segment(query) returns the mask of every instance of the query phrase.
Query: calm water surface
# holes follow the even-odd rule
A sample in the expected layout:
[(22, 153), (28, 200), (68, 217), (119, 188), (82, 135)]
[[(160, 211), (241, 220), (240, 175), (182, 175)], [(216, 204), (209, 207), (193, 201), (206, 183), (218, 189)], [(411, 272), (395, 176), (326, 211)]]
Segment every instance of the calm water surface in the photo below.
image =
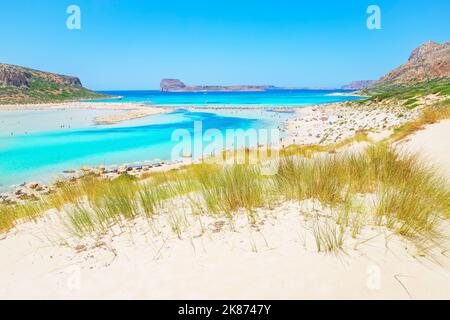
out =
[[(271, 111), (255, 110), (239, 111), (235, 110), (195, 112), (178, 109), (171, 113), (133, 120), (110, 126), (95, 126), (93, 120), (97, 116), (114, 112), (101, 110), (76, 110), (0, 112), (0, 192), (26, 181), (37, 181), (50, 182), (65, 170), (79, 168), (84, 165), (117, 165), (147, 160), (154, 162), (158, 160), (170, 160), (172, 149), (178, 142), (171, 139), (174, 130), (183, 128), (192, 133), (195, 121), (202, 121), (203, 131), (213, 128), (223, 133), (228, 129), (275, 128), (290, 115)], [(329, 96), (330, 91), (291, 91), (204, 93), (162, 93), (158, 91), (109, 91), (110, 94), (124, 96), (120, 99), (104, 101), (143, 102), (150, 106), (158, 104), (179, 106), (188, 105), (204, 106), (219, 105), (257, 105), (276, 106), (289, 105), (301, 107), (305, 105), (359, 99), (355, 97)]]

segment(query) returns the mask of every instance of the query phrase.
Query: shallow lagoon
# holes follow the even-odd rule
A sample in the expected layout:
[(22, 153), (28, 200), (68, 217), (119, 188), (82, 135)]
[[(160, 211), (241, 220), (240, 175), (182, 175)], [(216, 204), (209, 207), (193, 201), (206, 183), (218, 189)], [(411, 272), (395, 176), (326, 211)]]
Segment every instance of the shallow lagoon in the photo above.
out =
[[(194, 128), (194, 121), (202, 121), (203, 131), (214, 128), (224, 132), (228, 129), (240, 129), (276, 127), (286, 116), (273, 115), (274, 113), (256, 110), (251, 118), (238, 115), (231, 111), (219, 112), (192, 112), (180, 109), (170, 113), (132, 120), (115, 125), (97, 126), (92, 120), (99, 114), (99, 110), (41, 111), (30, 111), (17, 113), (1, 112), (2, 126), (0, 133), (0, 190), (7, 190), (13, 185), (34, 180), (50, 182), (65, 170), (77, 169), (85, 165), (115, 165), (145, 161), (170, 160), (172, 149), (178, 142), (171, 139), (173, 132), (178, 129), (186, 129), (192, 133)], [(15, 132), (11, 137), (10, 132)]]
[(117, 165), (144, 161), (171, 160), (173, 147), (178, 143), (170, 138), (175, 129), (185, 128), (192, 134), (195, 121), (202, 121), (204, 131), (208, 129), (217, 129), (223, 133), (228, 129), (273, 128), (278, 127), (291, 114), (276, 112), (268, 108), (240, 110), (234, 109), (207, 109), (203, 112), (200, 108), (221, 105), (237, 105), (292, 106), (301, 107), (307, 105), (361, 99), (356, 97), (329, 95), (334, 91), (300, 90), (278, 90), (265, 92), (207, 92), (185, 93), (162, 93), (158, 91), (112, 91), (108, 94), (124, 96), (123, 98), (103, 101), (139, 102), (150, 105), (172, 105), (176, 109), (186, 105), (200, 107), (194, 111), (178, 109), (171, 113), (152, 116), (123, 122), (119, 124), (103, 126), (95, 126), (94, 119), (99, 116), (123, 111), (84, 109), (73, 109), (0, 112), (0, 192), (9, 189), (14, 185), (30, 181), (50, 182), (65, 170), (78, 169), (85, 165), (93, 166), (100, 165)]

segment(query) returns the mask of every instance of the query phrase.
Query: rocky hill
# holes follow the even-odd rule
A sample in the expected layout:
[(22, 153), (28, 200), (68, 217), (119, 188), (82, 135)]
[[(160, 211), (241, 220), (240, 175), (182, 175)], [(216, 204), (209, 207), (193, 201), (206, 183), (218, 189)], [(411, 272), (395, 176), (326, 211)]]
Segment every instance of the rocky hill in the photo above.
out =
[(361, 80), (359, 81), (354, 81), (349, 84), (345, 85), (344, 85), (340, 88), (343, 90), (362, 90), (367, 88), (370, 86), (374, 85), (377, 81), (375, 80)]
[(376, 88), (393, 86), (402, 87), (409, 86), (420, 83), (437, 80), (450, 79), (450, 42), (440, 44), (435, 42), (430, 41), (415, 49), (411, 54), (407, 62), (384, 76), (373, 86), (370, 88)]
[(105, 96), (89, 90), (83, 87), (79, 78), (40, 71), (18, 66), (6, 64), (0, 64), (0, 104), (35, 103), (55, 102), (58, 101), (82, 99), (95, 98)]

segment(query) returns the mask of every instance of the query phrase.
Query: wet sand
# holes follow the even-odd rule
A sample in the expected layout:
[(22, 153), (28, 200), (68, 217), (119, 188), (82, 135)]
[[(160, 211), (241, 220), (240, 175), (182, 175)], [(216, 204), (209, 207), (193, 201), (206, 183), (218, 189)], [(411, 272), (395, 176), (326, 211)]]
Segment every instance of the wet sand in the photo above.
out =
[(174, 108), (169, 106), (165, 107), (155, 107), (140, 103), (131, 103), (127, 102), (123, 103), (101, 102), (78, 101), (76, 102), (70, 102), (46, 104), (6, 105), (0, 105), (0, 112), (5, 111), (36, 111), (73, 110), (77, 109), (92, 110), (96, 110), (98, 111), (103, 110), (112, 111), (111, 114), (102, 115), (95, 118), (95, 122), (102, 125), (118, 123), (124, 121), (160, 114), (171, 112)]

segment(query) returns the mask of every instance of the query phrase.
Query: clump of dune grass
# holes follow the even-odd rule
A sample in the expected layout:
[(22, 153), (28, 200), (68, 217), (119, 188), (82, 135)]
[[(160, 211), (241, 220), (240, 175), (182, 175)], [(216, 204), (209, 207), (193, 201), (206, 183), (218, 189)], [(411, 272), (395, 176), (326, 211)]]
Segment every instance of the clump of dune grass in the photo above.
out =
[(12, 205), (0, 205), (0, 233), (5, 232), (15, 227), (19, 223), (26, 222), (35, 221), (41, 216), (42, 212), (49, 209), (45, 204), (39, 201), (32, 201), (26, 204)]
[(65, 226), (71, 234), (81, 238), (87, 234), (94, 233), (98, 228), (98, 226), (102, 224), (96, 220), (96, 215), (93, 209), (81, 203), (77, 203), (70, 209), (68, 213), (67, 218), (64, 222)]
[(282, 157), (297, 156), (301, 156), (309, 158), (314, 155), (318, 153), (335, 153), (339, 149), (343, 148), (353, 143), (358, 142), (369, 142), (371, 141), (368, 136), (368, 132), (360, 130), (356, 132), (354, 136), (343, 140), (339, 142), (330, 144), (298, 145), (291, 145), (279, 151)]
[[(135, 179), (127, 176), (123, 176), (108, 183), (103, 183), (97, 186), (98, 188), (93, 190), (89, 188), (87, 190), (92, 191), (84, 193), (84, 197), (80, 197), (73, 208), (68, 209), (70, 222), (73, 226), (72, 232), (80, 237), (93, 231), (105, 232), (114, 225), (122, 225), (124, 221), (129, 221), (137, 217), (139, 213), (138, 201), (136, 194), (140, 189), (140, 187)], [(86, 182), (81, 182), (82, 185)]]
[(159, 186), (152, 185), (148, 183), (146, 183), (139, 189), (138, 194), (138, 200), (146, 217), (152, 218), (156, 215), (158, 211), (162, 206), (162, 202), (163, 194), (165, 190)]
[(448, 99), (443, 101), (432, 106), (427, 107), (423, 109), (419, 118), (415, 120), (408, 122), (402, 126), (396, 129), (391, 137), (395, 141), (401, 140), (415, 132), (423, 129), (427, 125), (433, 124), (442, 120), (450, 118), (450, 100)]
[(254, 222), (256, 218), (255, 215), (255, 209), (264, 205), (268, 195), (265, 191), (267, 187), (263, 177), (255, 167), (246, 165), (233, 165), (220, 168), (210, 175), (208, 171), (198, 172), (197, 178), (200, 184), (200, 192), (208, 210), (213, 213), (219, 215), (225, 215), (229, 217), (240, 208), (245, 209), (249, 217), (250, 221)]
[(313, 228), (313, 233), (315, 240), (317, 251), (326, 253), (335, 252), (342, 250), (344, 242), (345, 231), (343, 227), (336, 224), (332, 222), (324, 221), (317, 221)]
[(11, 206), (4, 205), (0, 205), (0, 232), (3, 232), (8, 230), (14, 227), (16, 222), (16, 218)]
[[(290, 157), (281, 160), (278, 173), (274, 176), (275, 184), (278, 193), (289, 199), (300, 201), (308, 199), (315, 199), (335, 210), (341, 212), (336, 222), (351, 227), (353, 236), (359, 233), (365, 216), (361, 219), (362, 215), (361, 202), (357, 206), (352, 203), (352, 199), (361, 194), (373, 194), (377, 200), (372, 215), (379, 225), (382, 225), (403, 236), (418, 243), (439, 238), (438, 225), (441, 219), (449, 219), (450, 199), (450, 193), (448, 183), (431, 167), (424, 164), (417, 155), (401, 154), (383, 143), (369, 147), (365, 152), (358, 154), (346, 154), (330, 155), (313, 159)], [(370, 201), (366, 200), (366, 206), (370, 207)]]
[(97, 194), (110, 182), (106, 180), (100, 179), (93, 175), (87, 175), (75, 181), (59, 181), (55, 184), (57, 188), (55, 192), (49, 195), (45, 200), (49, 206), (60, 210), (67, 204), (74, 203), (82, 196), (86, 196), (90, 201), (94, 199)]

